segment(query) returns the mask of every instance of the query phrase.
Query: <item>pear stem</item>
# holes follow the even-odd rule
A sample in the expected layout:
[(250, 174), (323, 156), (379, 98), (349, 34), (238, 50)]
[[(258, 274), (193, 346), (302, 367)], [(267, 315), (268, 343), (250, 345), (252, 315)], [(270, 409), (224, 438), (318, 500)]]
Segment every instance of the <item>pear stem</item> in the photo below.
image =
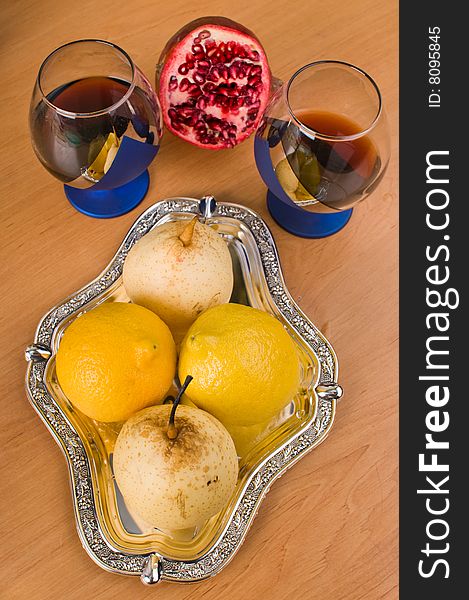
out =
[(179, 236), (179, 237), (185, 248), (191, 244), (194, 231), (195, 225), (198, 220), (198, 216), (194, 216), (193, 218), (187, 225)]
[(185, 391), (190, 383), (193, 379), (192, 375), (188, 375), (185, 380), (176, 397), (173, 403), (170, 415), (168, 428), (167, 433), (168, 438), (172, 440), (177, 439), (178, 431), (175, 426), (175, 416), (176, 410), (180, 402), (182, 396)]

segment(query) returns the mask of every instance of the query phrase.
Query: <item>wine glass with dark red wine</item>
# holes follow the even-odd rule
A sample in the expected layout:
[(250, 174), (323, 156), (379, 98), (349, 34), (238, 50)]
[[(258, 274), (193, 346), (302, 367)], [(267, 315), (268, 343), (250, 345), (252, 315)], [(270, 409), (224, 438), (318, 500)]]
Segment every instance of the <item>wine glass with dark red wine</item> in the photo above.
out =
[(279, 225), (298, 236), (313, 238), (321, 238), (337, 232), (347, 224), (354, 206), (372, 193), (383, 177), (389, 160), (389, 132), (380, 92), (372, 78), (359, 68), (344, 62), (327, 60), (310, 63), (301, 68), (274, 93), (259, 125), (255, 138), (255, 156), (258, 169), (268, 188), (267, 202), (270, 213)]
[(148, 191), (149, 179), (147, 168), (157, 154), (162, 131), (162, 121), (159, 103), (151, 85), (126, 52), (112, 43), (94, 39), (73, 41), (60, 47), (50, 54), (41, 65), (37, 78), (30, 107), (30, 125), (33, 147), (40, 161), (50, 173), (64, 183), (65, 194), (74, 207), (89, 216), (105, 218), (124, 214), (138, 205)]

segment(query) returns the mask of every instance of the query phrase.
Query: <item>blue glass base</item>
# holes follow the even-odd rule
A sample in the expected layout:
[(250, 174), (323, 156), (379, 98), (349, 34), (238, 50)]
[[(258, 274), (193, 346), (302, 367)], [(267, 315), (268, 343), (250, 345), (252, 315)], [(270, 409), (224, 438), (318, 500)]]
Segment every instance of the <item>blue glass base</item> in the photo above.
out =
[(281, 200), (270, 191), (267, 192), (267, 205), (270, 213), (276, 222), (284, 229), (297, 236), (308, 238), (321, 238), (329, 236), (341, 230), (348, 222), (354, 209), (345, 210), (332, 213), (315, 213), (296, 206), (292, 203), (290, 204)]
[(89, 216), (99, 218), (110, 218), (122, 215), (130, 211), (138, 205), (143, 199), (148, 191), (149, 183), (149, 175), (147, 169), (143, 173), (130, 182), (124, 185), (110, 189), (106, 189), (94, 190), (93, 188), (85, 190), (74, 188), (68, 185), (64, 185), (65, 194), (72, 205), (79, 211)]

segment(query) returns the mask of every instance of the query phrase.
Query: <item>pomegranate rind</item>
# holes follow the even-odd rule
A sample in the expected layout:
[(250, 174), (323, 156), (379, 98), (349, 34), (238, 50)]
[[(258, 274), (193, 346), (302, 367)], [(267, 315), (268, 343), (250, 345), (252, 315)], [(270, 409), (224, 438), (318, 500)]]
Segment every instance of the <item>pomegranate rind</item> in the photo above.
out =
[(196, 146), (216, 150), (234, 147), (251, 135), (256, 128), (264, 111), (270, 96), (272, 79), (265, 52), (257, 37), (245, 27), (223, 17), (204, 17), (187, 24), (170, 39), (162, 52), (157, 70), (157, 88), (166, 127), (174, 134)]

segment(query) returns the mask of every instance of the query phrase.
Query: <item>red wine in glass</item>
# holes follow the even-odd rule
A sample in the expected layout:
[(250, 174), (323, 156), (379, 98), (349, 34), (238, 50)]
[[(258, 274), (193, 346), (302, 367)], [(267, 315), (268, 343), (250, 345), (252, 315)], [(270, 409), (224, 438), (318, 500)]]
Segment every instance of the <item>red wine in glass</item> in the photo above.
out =
[[(137, 88), (131, 100), (119, 105), (111, 112), (104, 111), (107, 107), (116, 105), (129, 92), (130, 82), (109, 77), (89, 77), (62, 85), (48, 94), (47, 99), (57, 108), (71, 113), (90, 114), (104, 112), (91, 118), (81, 118), (62, 120), (58, 115), (56, 126), (56, 135), (52, 135), (51, 117), (45, 103), (39, 103), (32, 116), (32, 132), (41, 161), (50, 173), (65, 183), (69, 183), (82, 177), (94, 184), (104, 176), (104, 171), (89, 168), (96, 160), (110, 134), (114, 134), (116, 141), (121, 139), (124, 134), (142, 142), (153, 144), (157, 130), (157, 124), (153, 113), (144, 94)], [(58, 146), (63, 151), (57, 152)]]
[(33, 147), (39, 159), (49, 172), (64, 183), (67, 197), (77, 209), (91, 216), (105, 217), (121, 215), (137, 205), (146, 193), (149, 179), (146, 169), (156, 154), (162, 131), (161, 114), (157, 98), (148, 81), (133, 63), (125, 52), (112, 44), (98, 40), (82, 40), (68, 44), (53, 52), (44, 62), (40, 69), (32, 99), (30, 113), (30, 125)]

